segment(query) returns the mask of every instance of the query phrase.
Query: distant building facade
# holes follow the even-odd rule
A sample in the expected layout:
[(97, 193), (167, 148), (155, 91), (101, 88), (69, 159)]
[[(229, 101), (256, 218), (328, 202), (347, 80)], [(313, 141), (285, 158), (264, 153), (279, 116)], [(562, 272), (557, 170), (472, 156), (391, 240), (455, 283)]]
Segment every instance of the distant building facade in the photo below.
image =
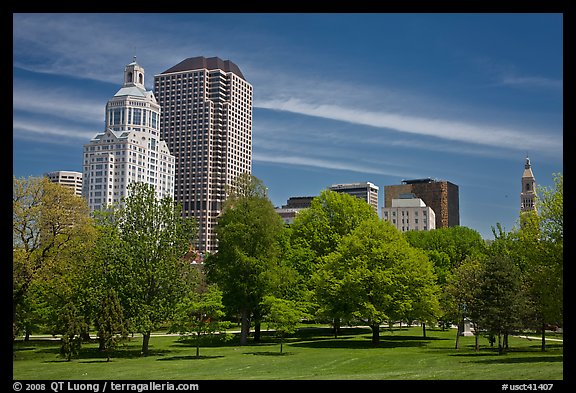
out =
[(82, 173), (74, 171), (52, 171), (44, 174), (51, 182), (60, 184), (66, 187), (71, 189), (77, 196), (82, 196), (82, 191), (83, 177)]
[(400, 194), (398, 199), (392, 199), (391, 203), (391, 207), (386, 207), (382, 208), (382, 219), (391, 223), (399, 230), (403, 232), (411, 230), (431, 230), (436, 228), (436, 215), (432, 208), (426, 205), (422, 199), (418, 198), (412, 193), (408, 194)]
[(89, 143), (84, 145), (83, 160), (83, 195), (87, 200), (91, 211), (103, 209), (106, 205), (121, 204), (123, 198), (128, 196), (128, 185), (133, 182), (141, 182), (153, 185), (157, 198), (174, 197), (174, 179), (175, 159), (160, 136), (160, 107), (151, 91), (146, 90), (144, 84), (144, 69), (135, 60), (124, 68), (124, 84), (106, 105), (105, 120), (105, 130), (97, 134)]
[(526, 156), (524, 169), (521, 181), (522, 185), (520, 196), (520, 209), (521, 213), (524, 212), (535, 211), (537, 210), (535, 202), (536, 196), (536, 184), (535, 177), (532, 171), (531, 166), (530, 159)]
[(459, 207), (459, 190), (458, 186), (450, 182), (443, 180), (437, 180), (429, 178), (423, 178), (423, 179), (405, 180), (399, 185), (389, 185), (384, 187), (384, 208), (392, 207), (392, 200), (399, 199), (401, 194), (413, 194), (418, 198), (422, 199), (426, 206), (430, 207), (435, 212), (435, 228), (442, 228), (456, 226), (460, 226)]
[(302, 210), (310, 207), (312, 200), (316, 196), (294, 196), (296, 197), (291, 197), (287, 200), (287, 204), (280, 207), (275, 208), (275, 210), (280, 216), (283, 220), (285, 224), (292, 224), (297, 214)]
[(373, 207), (376, 212), (378, 212), (378, 203), (379, 187), (370, 182), (363, 182), (359, 183), (336, 184), (329, 187), (330, 190), (341, 193), (346, 193), (348, 194), (364, 200)]

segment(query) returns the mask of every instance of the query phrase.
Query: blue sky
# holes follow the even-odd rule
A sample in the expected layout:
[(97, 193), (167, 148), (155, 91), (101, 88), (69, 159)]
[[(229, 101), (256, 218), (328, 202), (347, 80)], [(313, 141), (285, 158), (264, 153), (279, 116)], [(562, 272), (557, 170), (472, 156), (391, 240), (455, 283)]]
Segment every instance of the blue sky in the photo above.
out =
[(104, 106), (122, 85), (124, 68), (135, 56), (146, 72), (146, 89), (153, 90), (154, 76), (191, 56), (219, 57), (236, 63), (254, 89), (253, 132), (253, 174), (264, 182), (274, 205), (281, 206), (291, 196), (317, 195), (332, 184), (369, 181), (380, 187), (380, 208), (383, 204), (384, 185), (400, 184), (403, 179), (428, 177), (450, 181), (460, 187), (460, 224), (478, 231), (485, 239), (492, 239), (491, 228), (500, 222), (507, 231), (517, 226), (522, 176), (526, 154), (530, 157), (538, 186), (553, 187), (553, 174), (563, 172), (563, 16), (556, 13), (374, 13), (222, 14), (218, 13), (72, 14), (13, 14), (13, 175), (17, 177), (39, 176), (52, 169), (82, 171), (82, 145), (104, 129)]

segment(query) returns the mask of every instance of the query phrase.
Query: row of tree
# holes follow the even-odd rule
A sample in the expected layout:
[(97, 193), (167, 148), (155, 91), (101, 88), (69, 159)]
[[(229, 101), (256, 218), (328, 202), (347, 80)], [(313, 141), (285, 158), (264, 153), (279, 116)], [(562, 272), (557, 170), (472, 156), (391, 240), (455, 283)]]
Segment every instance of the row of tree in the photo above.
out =
[(91, 216), (85, 202), (66, 189), (43, 178), (13, 179), (13, 338), (45, 327), (62, 336), (62, 352), (70, 359), (94, 327), (102, 350), (109, 354), (128, 333), (143, 333), (142, 353), (147, 355), (151, 332), (169, 324), (171, 330), (196, 335), (198, 356), (200, 335), (229, 327), (228, 321), (240, 321), (240, 344), (246, 344), (252, 329), (255, 342), (259, 340), (261, 323), (266, 322), (282, 337), (291, 332), (302, 318), (332, 322), (336, 336), (342, 324), (364, 324), (372, 327), (372, 342), (377, 346), (381, 324), (418, 321), (425, 324), (459, 325), (459, 333), (465, 317), (472, 322), (478, 337), (481, 333), (500, 338), (520, 329), (543, 328), (548, 324), (562, 325), (562, 272), (563, 260), (562, 175), (555, 177), (555, 189), (541, 190), (540, 213), (522, 216), (519, 228), (507, 233), (498, 224), (494, 231), (495, 240), (487, 244), (477, 232), (463, 226), (403, 234), (387, 222), (381, 220), (367, 203), (352, 196), (325, 190), (286, 227), (268, 198), (265, 185), (256, 177), (246, 174), (235, 180), (218, 221), (219, 252), (207, 256), (203, 265), (191, 265), (196, 228), (195, 220), (182, 217), (180, 207), (168, 198), (157, 200), (151, 186), (134, 182), (122, 207), (115, 206)]

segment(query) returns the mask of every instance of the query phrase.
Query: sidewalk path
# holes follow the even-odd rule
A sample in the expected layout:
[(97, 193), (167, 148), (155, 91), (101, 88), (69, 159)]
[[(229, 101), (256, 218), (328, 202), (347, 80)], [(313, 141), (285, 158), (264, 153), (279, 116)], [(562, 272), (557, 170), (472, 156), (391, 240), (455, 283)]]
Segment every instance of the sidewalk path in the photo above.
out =
[[(525, 336), (524, 336), (517, 335), (513, 337), (524, 338), (530, 340), (537, 340), (541, 341), (541, 337)], [(563, 342), (563, 339), (545, 338), (546, 341), (556, 341)]]

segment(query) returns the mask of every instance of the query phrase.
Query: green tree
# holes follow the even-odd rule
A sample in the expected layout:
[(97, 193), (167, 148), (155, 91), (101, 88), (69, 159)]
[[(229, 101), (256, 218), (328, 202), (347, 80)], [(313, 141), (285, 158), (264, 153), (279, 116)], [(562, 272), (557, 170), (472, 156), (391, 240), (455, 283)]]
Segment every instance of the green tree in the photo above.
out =
[(119, 299), (115, 290), (109, 289), (102, 299), (101, 302), (98, 315), (95, 321), (95, 325), (98, 332), (98, 336), (100, 343), (100, 350), (106, 353), (107, 361), (110, 361), (111, 354), (123, 340), (127, 339), (128, 334), (127, 321), (125, 320), (123, 311)]
[(527, 320), (531, 322), (530, 326), (540, 330), (542, 335), (542, 350), (546, 350), (545, 333), (547, 325), (563, 326), (563, 178), (561, 174), (554, 174), (555, 185), (551, 188), (539, 188), (537, 202), (538, 212), (528, 212), (521, 215), (520, 222), (520, 227), (514, 235), (517, 245), (516, 250), (522, 261), (521, 266), (529, 303)]
[(189, 251), (196, 232), (196, 225), (192, 218), (182, 218), (181, 207), (168, 196), (157, 200), (153, 186), (145, 183), (135, 182), (128, 185), (128, 195), (123, 201), (124, 207), (113, 206), (105, 213), (98, 215), (99, 222), (107, 236), (103, 246), (117, 239), (121, 239), (122, 251), (116, 247), (108, 253), (101, 253), (100, 268), (106, 272), (108, 282), (118, 284), (117, 290), (125, 316), (129, 321), (131, 327), (143, 335), (141, 355), (147, 356), (151, 332), (173, 316), (175, 306), (187, 289), (186, 279), (192, 266), (183, 258)]
[(257, 323), (261, 315), (260, 304), (264, 296), (272, 291), (270, 278), (272, 273), (279, 265), (279, 259), (281, 250), (280, 241), (284, 227), (283, 221), (276, 212), (266, 193), (266, 189), (261, 180), (249, 174), (242, 174), (236, 180), (225, 203), (216, 228), (218, 240), (218, 252), (207, 257), (204, 265), (208, 282), (217, 284), (223, 292), (223, 302), (230, 311), (241, 317), (241, 345), (246, 345), (251, 322)]
[[(367, 220), (378, 220), (378, 215), (370, 205), (363, 200), (345, 193), (339, 193), (325, 188), (318, 196), (313, 199), (309, 208), (305, 209), (298, 214), (290, 228), (291, 232), (290, 249), (288, 259), (293, 267), (297, 270), (301, 279), (299, 287), (309, 294), (308, 298), (312, 299), (315, 286), (313, 282), (309, 279), (317, 270), (321, 260), (332, 252), (336, 250), (342, 238), (348, 235), (363, 222)], [(335, 336), (339, 333), (339, 327), (346, 313), (344, 309), (340, 310), (336, 307), (332, 307), (330, 311), (325, 306), (319, 305), (316, 315), (321, 318), (330, 318), (333, 323)]]
[[(46, 177), (38, 178), (18, 179), (14, 176), (13, 181), (13, 322), (13, 340), (19, 332), (19, 328), (25, 328), (28, 334), (40, 315), (56, 317), (57, 312), (69, 299), (72, 283), (70, 272), (80, 272), (87, 262), (86, 257), (95, 237), (95, 233), (88, 206), (83, 198), (77, 196), (69, 189), (51, 182)], [(50, 323), (55, 324), (55, 319), (51, 319)], [(51, 288), (44, 292), (43, 288)]]
[(280, 353), (283, 353), (283, 345), (285, 337), (288, 334), (295, 333), (298, 322), (299, 323), (309, 315), (301, 308), (301, 304), (292, 300), (283, 299), (268, 295), (263, 298), (262, 305), (266, 312), (266, 319), (269, 329), (275, 330), (276, 336), (280, 338)]
[(220, 320), (225, 315), (224, 308), (222, 301), (222, 291), (215, 285), (209, 285), (201, 292), (189, 292), (178, 304), (176, 308), (176, 314), (171, 327), (171, 331), (176, 331), (183, 335), (191, 332), (195, 335), (196, 351), (196, 358), (200, 358), (200, 344), (202, 336), (213, 334), (215, 332), (224, 330), (229, 326), (229, 322)]
[(451, 269), (457, 266), (468, 257), (486, 254), (486, 245), (480, 234), (475, 230), (462, 226), (452, 226), (454, 227), (439, 228), (428, 231), (408, 231), (404, 233), (409, 243), (414, 247), (426, 250), (431, 250), (444, 253), (449, 259)]
[(501, 341), (521, 325), (521, 318), (523, 311), (524, 294), (522, 293), (520, 271), (512, 259), (506, 255), (490, 255), (486, 260), (477, 299), (478, 304), (477, 311), (479, 328), (485, 330), (498, 338), (498, 350), (499, 354), (503, 353), (506, 344)]
[(443, 327), (456, 323), (461, 328), (462, 319), (458, 317), (459, 312), (455, 311), (454, 304), (452, 304), (453, 299), (446, 295), (444, 288), (457, 267), (469, 257), (476, 258), (480, 258), (487, 253), (486, 245), (480, 234), (476, 230), (461, 226), (439, 228), (428, 231), (408, 231), (403, 234), (410, 244), (414, 247), (425, 250), (428, 254), (429, 259), (433, 262), (438, 284), (441, 288), (440, 304), (443, 315), (438, 317)]
[(563, 176), (560, 172), (556, 174), (553, 174), (554, 182), (554, 186), (549, 188), (543, 187), (538, 189), (538, 194), (537, 205), (539, 208), (539, 212), (541, 219), (541, 232), (545, 239), (547, 239), (558, 244), (563, 244)]
[(454, 319), (458, 321), (458, 326), (456, 338), (455, 348), (459, 349), (459, 339), (463, 332), (464, 328), (465, 318), (468, 318), (472, 324), (475, 331), (475, 350), (479, 351), (479, 336), (480, 332), (479, 323), (481, 312), (479, 297), (480, 296), (484, 265), (482, 261), (477, 258), (469, 257), (458, 266), (444, 287), (444, 293), (450, 300), (441, 304), (445, 305), (450, 304), (450, 309), (445, 311), (448, 314), (456, 314)]
[(432, 320), (438, 311), (437, 289), (432, 265), (425, 253), (410, 246), (401, 233), (389, 223), (379, 220), (366, 220), (348, 235), (342, 238), (338, 247), (334, 252), (325, 257), (317, 272), (313, 274), (312, 281), (316, 289), (317, 302), (330, 313), (345, 318), (364, 321), (372, 328), (372, 343), (378, 346), (380, 325), (384, 322), (405, 319), (408, 315), (423, 320)]
[(68, 303), (61, 311), (59, 315), (57, 327), (57, 333), (61, 334), (61, 345), (60, 354), (66, 358), (68, 362), (74, 357), (79, 355), (82, 343), (82, 335), (89, 329), (83, 317), (72, 303)]
[(300, 212), (296, 217), (291, 227), (292, 229), (294, 242), (313, 251), (315, 257), (322, 257), (327, 255), (337, 248), (341, 238), (347, 235), (365, 220), (378, 218), (377, 214), (371, 206), (363, 200), (345, 193), (340, 193), (326, 189), (312, 200), (310, 207)]

